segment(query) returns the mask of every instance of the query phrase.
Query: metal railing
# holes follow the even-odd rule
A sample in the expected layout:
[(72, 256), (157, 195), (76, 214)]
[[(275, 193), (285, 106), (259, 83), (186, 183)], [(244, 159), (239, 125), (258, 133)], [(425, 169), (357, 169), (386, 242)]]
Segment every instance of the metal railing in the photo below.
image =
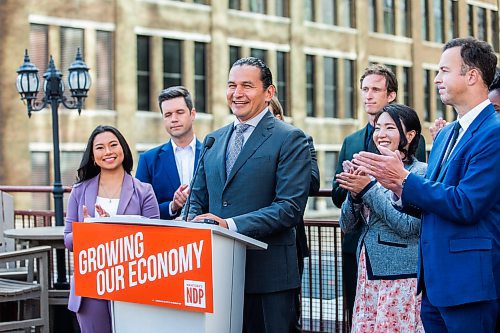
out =
[[(350, 320), (344, 305), (347, 303), (343, 300), (342, 259), (341, 250), (342, 234), (337, 220), (331, 219), (305, 219), (306, 233), (310, 250), (310, 256), (305, 259), (301, 295), (303, 332), (335, 332), (348, 333), (350, 329)], [(54, 225), (54, 212), (49, 210), (15, 210), (16, 227), (37, 227)], [(0, 186), (0, 191), (15, 193), (51, 193), (53, 188), (49, 186)], [(331, 190), (320, 190), (314, 197), (325, 197), (330, 198)], [(67, 271), (70, 275), (72, 271), (72, 259), (69, 253), (66, 261), (68, 264)], [(65, 192), (70, 192), (71, 187), (64, 187)]]

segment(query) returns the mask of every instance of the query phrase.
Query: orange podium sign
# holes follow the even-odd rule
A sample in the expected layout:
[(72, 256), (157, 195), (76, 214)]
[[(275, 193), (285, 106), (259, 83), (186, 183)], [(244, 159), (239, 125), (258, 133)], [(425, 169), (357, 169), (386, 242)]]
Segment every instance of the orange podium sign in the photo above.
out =
[(212, 248), (212, 230), (171, 227), (101, 223), (73, 223), (74, 261), (75, 291), (77, 295), (88, 297), (167, 307), (193, 311), (213, 313)]

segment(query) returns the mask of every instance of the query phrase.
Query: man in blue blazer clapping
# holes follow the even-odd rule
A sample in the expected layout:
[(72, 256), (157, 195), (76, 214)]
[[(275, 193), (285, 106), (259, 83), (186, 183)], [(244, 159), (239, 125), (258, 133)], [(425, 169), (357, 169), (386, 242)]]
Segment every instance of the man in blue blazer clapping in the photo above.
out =
[(187, 199), (190, 190), (189, 186), (202, 148), (201, 142), (196, 139), (193, 128), (193, 123), (196, 117), (196, 111), (194, 107), (191, 95), (185, 87), (179, 86), (174, 86), (163, 90), (158, 97), (159, 104), (164, 126), (171, 139), (167, 143), (151, 149), (140, 155), (135, 178), (152, 185), (159, 204), (161, 219), (173, 219), (180, 215), (181, 210)]

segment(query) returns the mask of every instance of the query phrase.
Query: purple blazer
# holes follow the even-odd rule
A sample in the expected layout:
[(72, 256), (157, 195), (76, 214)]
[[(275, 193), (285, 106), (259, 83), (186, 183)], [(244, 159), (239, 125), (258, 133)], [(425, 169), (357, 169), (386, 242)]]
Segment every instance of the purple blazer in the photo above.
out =
[[(123, 181), (117, 213), (120, 215), (139, 215), (150, 218), (159, 218), (159, 207), (153, 190), (151, 184), (143, 183), (126, 173)], [(64, 238), (65, 247), (73, 252), (73, 243), (72, 222), (81, 222), (84, 220), (83, 213), (83, 205), (87, 206), (90, 217), (94, 217), (95, 211), (95, 205), (98, 189), (99, 180), (100, 174), (95, 177), (74, 185), (69, 198), (65, 223)], [(72, 278), (68, 307), (71, 311), (78, 312), (81, 302), (82, 297), (74, 295), (74, 282)]]

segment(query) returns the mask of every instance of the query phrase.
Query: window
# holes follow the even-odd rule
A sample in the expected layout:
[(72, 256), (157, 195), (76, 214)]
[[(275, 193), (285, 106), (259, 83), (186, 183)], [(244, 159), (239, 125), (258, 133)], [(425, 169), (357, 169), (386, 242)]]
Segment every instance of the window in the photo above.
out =
[[(441, 117), (445, 120), (447, 119), (446, 116), (446, 105), (441, 101), (440, 94), (434, 89), (435, 100), (436, 104), (435, 108), (436, 110), (435, 118), (437, 118)], [(437, 75), (437, 72), (434, 72), (434, 75)]]
[(467, 5), (467, 9), (468, 27), (468, 34), (469, 36), (473, 36), (473, 31), (474, 31), (473, 27), (474, 23), (474, 13), (473, 6), (471, 5)]
[(430, 40), (429, 18), (429, 9), (427, 0), (421, 0), (421, 14), (422, 19), (421, 24), (421, 35), (424, 40)]
[(275, 0), (275, 15), (278, 16), (283, 17), (287, 17), (289, 16), (288, 7), (288, 0)]
[(369, 0), (368, 21), (369, 19), (368, 25), (369, 23), (369, 31), (374, 32), (378, 31), (377, 30), (377, 1), (375, 0)]
[(410, 12), (411, 8), (409, 3), (408, 0), (400, 0), (399, 3), (399, 19), (400, 33), (402, 36), (411, 37), (411, 17)]
[(241, 9), (241, 5), (240, 0), (229, 0), (229, 8), (232, 9), (239, 10)]
[(424, 121), (425, 121), (429, 122), (431, 117), (430, 113), (431, 111), (431, 86), (430, 81), (431, 79), (430, 70), (425, 70), (424, 68), (423, 73), (423, 77), (424, 99)]
[(346, 59), (344, 61), (344, 81), (343, 79), (344, 85), (344, 118), (355, 118), (355, 98), (354, 65), (354, 61)]
[(314, 21), (314, 0), (305, 0), (304, 3), (304, 20), (309, 21)]
[(249, 6), (250, 12), (265, 14), (266, 12), (266, 1), (264, 0), (249, 0)]
[(206, 91), (206, 44), (199, 42), (195, 42), (195, 107), (198, 113), (199, 112), (207, 113), (206, 106), (207, 105), (206, 98), (207, 100)]
[(137, 110), (147, 111), (152, 109), (150, 103), (150, 63), (149, 65), (150, 57), (150, 38), (147, 36), (137, 36)]
[(384, 33), (389, 34), (395, 34), (395, 11), (394, 0), (384, 0), (383, 12), (384, 14)]
[(287, 93), (288, 71), (288, 54), (285, 52), (277, 51), (277, 76), (276, 80), (277, 92), (277, 96), (283, 108), (284, 114), (287, 116), (291, 115), (289, 113), (287, 99), (288, 94)]
[[(29, 52), (30, 60), (39, 70), (40, 87), (39, 88), (43, 87), (44, 81), (43, 74), (46, 70), (48, 63), (48, 26), (44, 25), (32, 24), (30, 26), (30, 48)], [(41, 99), (43, 96), (42, 89), (39, 89), (39, 92), (36, 98)]]
[(329, 57), (324, 57), (324, 116), (333, 118), (337, 117), (337, 96), (336, 98), (337, 90), (337, 59)]
[(412, 98), (411, 100), (412, 94), (411, 90), (412, 88), (411, 84), (412, 82), (411, 71), (411, 67), (403, 67), (403, 102), (405, 105), (412, 106)]
[(263, 60), (261, 61), (266, 62), (267, 55), (267, 51), (262, 49), (252, 48), (250, 54), (251, 52), (251, 56)]
[(500, 52), (499, 41), (499, 37), (498, 37), (500, 33), (499, 31), (498, 12), (496, 11), (491, 11), (491, 27), (492, 45), (494, 49), (496, 52)]
[(334, 0), (322, 0), (322, 8), (321, 6), (322, 12), (322, 23), (331, 25), (335, 25), (337, 23), (336, 16), (336, 1)]
[[(332, 182), (334, 177), (337, 166), (338, 158), (338, 152), (336, 151), (325, 151), (324, 175), (324, 183), (326, 187), (331, 187)], [(326, 199), (327, 207), (328, 208), (333, 208), (334, 206), (332, 200), (328, 199), (327, 201)]]
[(448, 2), (449, 16), (449, 20), (448, 18), (449, 23), (448, 40), (450, 40), (457, 37), (458, 35), (458, 25), (457, 21), (458, 15), (458, 5), (457, 1), (451, 0), (449, 0)]
[(354, 27), (353, 15), (354, 11), (354, 5), (353, 1), (349, 0), (342, 0), (340, 6), (342, 7), (339, 9), (340, 17), (340, 25), (346, 27)]
[(230, 46), (229, 49), (229, 55), (230, 69), (234, 63), (239, 59), (241, 58), (241, 47), (235, 46)]
[[(486, 14), (486, 10), (487, 9), (478, 7), (476, 11), (477, 15), (477, 24), (476, 22), (477, 29), (477, 33), (476, 35), (477, 39), (486, 41), (487, 39), (487, 29)], [(497, 37), (498, 39), (498, 34)]]
[[(77, 28), (61, 27), (60, 30), (60, 65), (59, 69), (65, 76), (69, 67), (75, 60), (78, 48), (80, 48), (82, 56), (84, 53), (84, 30)], [(64, 95), (70, 98), (71, 94), (70, 89), (65, 89)]]
[(434, 41), (440, 43), (442, 43), (444, 40), (443, 20), (444, 4), (442, 0), (434, 0), (433, 4), (433, 8), (434, 30)]
[[(50, 185), (49, 162), (49, 152), (31, 152), (31, 184), (34, 186), (45, 186)], [(46, 193), (32, 193), (32, 209), (39, 210), (45, 210), (50, 209), (50, 194)]]
[(97, 50), (99, 50), (96, 54), (96, 65), (95, 76), (96, 106), (97, 109), (105, 109), (110, 110), (114, 109), (113, 76), (113, 44), (112, 33), (108, 31), (96, 31)]
[(315, 78), (315, 74), (314, 76), (315, 71), (314, 56), (310, 55), (306, 55), (306, 112), (308, 117), (315, 117), (315, 83), (314, 85)]
[(167, 39), (163, 39), (163, 59), (164, 89), (173, 86), (177, 86), (182, 84), (181, 56), (181, 41), (177, 40)]

